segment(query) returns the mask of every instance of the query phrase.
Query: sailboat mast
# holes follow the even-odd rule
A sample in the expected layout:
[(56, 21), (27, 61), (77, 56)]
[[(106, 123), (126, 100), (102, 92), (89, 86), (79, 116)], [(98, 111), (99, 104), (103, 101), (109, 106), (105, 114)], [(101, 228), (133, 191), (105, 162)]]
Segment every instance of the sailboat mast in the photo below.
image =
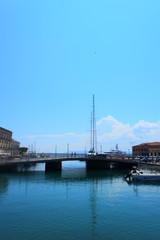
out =
[(93, 133), (92, 135), (93, 130), (92, 125), (93, 124), (92, 121), (92, 111), (91, 114), (91, 124), (90, 137), (90, 149), (91, 151), (93, 147), (92, 142), (93, 144), (92, 139)]
[(93, 95), (93, 108), (91, 114), (91, 123), (90, 138), (90, 153), (95, 154), (93, 153), (97, 152), (97, 141), (96, 130), (95, 115), (95, 102), (94, 93)]
[(94, 93), (93, 96), (93, 152), (95, 151), (94, 147), (95, 149), (95, 112), (94, 99)]

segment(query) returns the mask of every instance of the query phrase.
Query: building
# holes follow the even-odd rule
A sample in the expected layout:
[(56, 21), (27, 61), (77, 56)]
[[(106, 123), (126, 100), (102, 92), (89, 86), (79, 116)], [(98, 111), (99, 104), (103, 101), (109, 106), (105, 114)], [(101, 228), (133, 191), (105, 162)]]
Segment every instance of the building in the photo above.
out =
[(16, 141), (17, 140), (12, 139), (11, 146), (11, 155), (14, 156), (21, 154), (20, 153), (20, 149), (19, 151), (20, 147), (20, 142)]
[(143, 143), (132, 147), (132, 155), (133, 157), (138, 156), (159, 156), (160, 158), (160, 142), (150, 142), (148, 143)]
[(12, 139), (12, 133), (11, 131), (4, 128), (0, 127), (0, 154), (15, 156), (20, 154), (19, 153), (20, 142), (16, 141), (17, 140)]
[(11, 150), (12, 146), (11, 147), (12, 139), (12, 132), (8, 130), (1, 127), (0, 128), (0, 154), (5, 154), (3, 153), (7, 154), (11, 154)]

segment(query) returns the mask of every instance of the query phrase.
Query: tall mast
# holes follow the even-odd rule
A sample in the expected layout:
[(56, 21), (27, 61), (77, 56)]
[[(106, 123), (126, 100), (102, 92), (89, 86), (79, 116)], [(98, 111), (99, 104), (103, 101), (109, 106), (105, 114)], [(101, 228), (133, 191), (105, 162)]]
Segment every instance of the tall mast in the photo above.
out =
[(91, 114), (91, 123), (90, 138), (90, 152), (94, 154), (96, 151), (97, 153), (97, 141), (96, 130), (95, 115), (95, 102), (94, 93), (93, 95), (93, 108)]
[(94, 93), (93, 96), (93, 153), (95, 149), (94, 150), (95, 146), (94, 147), (95, 144), (95, 112), (94, 99)]
[(92, 111), (91, 114), (91, 124), (90, 137), (90, 149), (92, 152), (93, 144), (92, 144), (93, 142), (92, 139), (93, 141), (92, 136), (93, 136), (92, 131), (93, 131), (92, 124), (93, 124), (92, 121)]

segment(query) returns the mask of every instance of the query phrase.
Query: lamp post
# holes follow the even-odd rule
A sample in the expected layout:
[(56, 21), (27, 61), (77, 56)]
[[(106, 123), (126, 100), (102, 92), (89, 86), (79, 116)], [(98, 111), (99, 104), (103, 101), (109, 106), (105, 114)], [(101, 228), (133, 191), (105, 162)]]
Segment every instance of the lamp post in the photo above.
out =
[(28, 161), (30, 157), (30, 145), (28, 145)]
[(67, 143), (67, 157), (69, 154), (69, 143)]
[(130, 157), (130, 149), (128, 149), (129, 155)]
[(100, 145), (100, 151), (102, 155), (102, 145)]
[(57, 144), (55, 147), (55, 158), (57, 155)]

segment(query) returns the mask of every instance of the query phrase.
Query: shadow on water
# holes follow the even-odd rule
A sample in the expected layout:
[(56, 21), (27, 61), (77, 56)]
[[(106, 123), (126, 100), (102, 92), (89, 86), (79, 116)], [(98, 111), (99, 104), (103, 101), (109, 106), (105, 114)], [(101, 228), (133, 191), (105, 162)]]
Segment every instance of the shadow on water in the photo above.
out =
[(63, 179), (71, 179), (69, 180), (76, 179), (93, 179), (100, 178), (98, 179), (113, 178), (119, 178), (123, 177), (126, 173), (126, 171), (124, 170), (111, 169), (99, 170), (88, 170), (84, 167), (79, 167), (81, 168), (75, 167), (62, 168), (62, 171), (45, 172), (43, 169), (43, 166), (38, 167), (38, 170), (39, 171), (34, 171), (36, 167), (31, 165), (29, 166), (29, 165), (22, 169), (19, 169), (19, 171), (11, 171), (13, 172), (6, 171), (0, 174), (1, 178), (5, 176), (13, 176), (16, 178), (33, 178), (38, 177), (40, 178), (45, 176), (45, 178), (48, 176), (52, 177), (52, 179), (60, 180)]
[(7, 193), (9, 183), (8, 178), (9, 177), (4, 176), (0, 176), (0, 195), (5, 193), (6, 191)]
[(87, 171), (86, 177), (89, 178), (106, 178), (110, 179), (115, 178), (119, 178), (123, 177), (126, 172), (125, 170), (111, 169), (107, 170), (95, 170)]
[(88, 171), (85, 169), (68, 169), (70, 170), (65, 170), (61, 172), (45, 172), (45, 179), (48, 181), (55, 181), (53, 180), (59, 181), (63, 180), (70, 181), (87, 181), (100, 180), (104, 180), (111, 179), (109, 180), (118, 179), (123, 179), (125, 172), (124, 170), (102, 170)]

